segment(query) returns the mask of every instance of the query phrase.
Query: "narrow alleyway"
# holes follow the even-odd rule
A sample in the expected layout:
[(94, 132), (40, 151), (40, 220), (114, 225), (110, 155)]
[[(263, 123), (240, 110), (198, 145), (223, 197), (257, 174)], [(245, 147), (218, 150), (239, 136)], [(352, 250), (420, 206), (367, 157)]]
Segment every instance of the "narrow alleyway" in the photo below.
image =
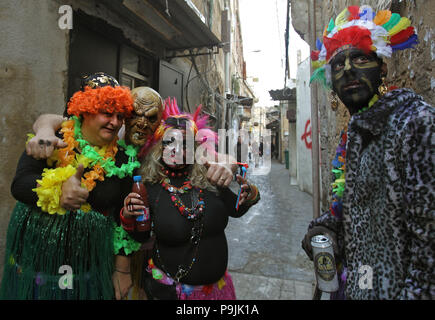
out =
[(249, 174), (251, 169), (248, 172), (248, 179), (258, 186), (261, 193), (261, 201), (244, 216), (238, 219), (231, 218), (226, 231), (229, 249), (229, 271), (233, 278), (237, 296), (241, 300), (278, 300), (311, 299), (312, 295), (314, 278), (312, 262), (307, 258), (301, 247), (301, 241), (312, 218), (312, 197), (307, 193), (300, 191), (297, 185), (290, 185), (289, 174), (284, 165), (273, 160), (269, 175), (255, 176)]

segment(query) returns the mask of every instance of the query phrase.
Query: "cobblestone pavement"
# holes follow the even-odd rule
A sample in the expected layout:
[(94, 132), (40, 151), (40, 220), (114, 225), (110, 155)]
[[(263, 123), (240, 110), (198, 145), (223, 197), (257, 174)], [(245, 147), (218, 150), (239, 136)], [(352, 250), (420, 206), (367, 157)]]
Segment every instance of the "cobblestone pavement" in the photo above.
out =
[(312, 197), (307, 193), (300, 191), (298, 186), (290, 184), (289, 171), (281, 164), (273, 160), (270, 172), (266, 175), (252, 175), (252, 169), (248, 169), (248, 179), (260, 188), (261, 200), (257, 205), (253, 207), (241, 218), (230, 218), (226, 231), (229, 249), (229, 260), (228, 269), (233, 278), (237, 296), (241, 300), (291, 300), (312, 299), (314, 279), (313, 264), (307, 257), (301, 247), (301, 241), (306, 232), (308, 224), (312, 219)]

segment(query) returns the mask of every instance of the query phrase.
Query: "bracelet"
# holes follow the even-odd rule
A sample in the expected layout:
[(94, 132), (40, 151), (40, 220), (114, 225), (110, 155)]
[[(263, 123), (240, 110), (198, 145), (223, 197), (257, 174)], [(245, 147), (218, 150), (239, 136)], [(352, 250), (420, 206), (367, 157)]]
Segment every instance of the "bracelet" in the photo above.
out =
[(123, 274), (129, 274), (132, 272), (128, 271), (129, 272), (119, 270), (117, 269), (115, 269), (115, 271)]
[(252, 198), (250, 199), (246, 199), (245, 203), (243, 204), (246, 205), (251, 206), (256, 204), (260, 199), (260, 194), (258, 188), (254, 185), (251, 184), (250, 186), (252, 191), (252, 194), (256, 195), (249, 198)]
[(255, 199), (258, 193), (258, 190), (256, 186), (252, 184), (249, 185), (250, 191), (248, 194), (247, 201), (251, 201)]
[(122, 207), (120, 213), (120, 218), (121, 224), (124, 229), (124, 230), (129, 231), (134, 231), (135, 223), (135, 219), (133, 218), (128, 218), (124, 217), (123, 213), (124, 207)]

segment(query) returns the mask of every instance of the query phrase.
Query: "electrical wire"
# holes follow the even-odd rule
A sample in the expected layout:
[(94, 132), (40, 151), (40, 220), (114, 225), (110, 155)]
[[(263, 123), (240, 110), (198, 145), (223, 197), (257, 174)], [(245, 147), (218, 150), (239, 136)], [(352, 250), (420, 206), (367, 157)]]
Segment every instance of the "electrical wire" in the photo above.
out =
[[(237, 103), (241, 102), (245, 100), (252, 99), (250, 98), (244, 98), (238, 99), (240, 98), (234, 98), (235, 97), (233, 94), (233, 98), (229, 99), (224, 96), (221, 95), (211, 88), (209, 84), (207, 79), (205, 80), (204, 81), (203, 74), (208, 74), (211, 70), (212, 72), (212, 66), (208, 71), (201, 73), (199, 70), (194, 57), (192, 55), (191, 60), (191, 61), (195, 70), (197, 74), (195, 77), (190, 80), (190, 81), (197, 77), (199, 78), (201, 82), (205, 89), (207, 89), (208, 93), (224, 101), (231, 103)], [(214, 66), (217, 70), (216, 62), (214, 60)]]
[[(186, 98), (187, 106), (190, 112), (189, 93), (189, 86), (190, 82), (198, 78), (203, 87), (207, 90), (208, 95), (213, 97), (217, 101), (218, 107), (213, 111), (217, 114), (215, 116), (212, 110), (203, 109), (202, 112), (207, 115), (211, 118), (215, 120), (219, 119), (221, 114), (220, 107), (222, 106), (221, 102), (226, 102), (229, 104), (242, 104), (242, 102), (253, 98), (243, 97), (245, 98), (240, 98), (233, 95), (228, 99), (227, 97), (220, 94), (210, 86), (207, 76), (210, 72), (217, 72), (216, 59), (212, 59), (213, 63), (211, 67), (207, 70), (203, 72), (200, 72), (197, 64), (195, 59), (193, 49), (189, 50), (191, 55), (190, 59), (191, 61), (191, 65), (185, 87)], [(191, 78), (191, 74), (192, 68), (195, 69), (196, 75)], [(215, 126), (219, 125), (217, 120)]]

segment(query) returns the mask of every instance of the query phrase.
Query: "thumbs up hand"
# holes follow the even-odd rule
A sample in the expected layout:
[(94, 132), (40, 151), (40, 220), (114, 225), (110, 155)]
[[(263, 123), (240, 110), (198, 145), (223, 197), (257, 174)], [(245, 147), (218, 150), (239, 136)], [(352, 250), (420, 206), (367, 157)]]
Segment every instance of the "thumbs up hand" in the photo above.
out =
[(60, 205), (67, 210), (71, 211), (76, 210), (80, 208), (82, 204), (86, 203), (87, 199), (89, 195), (89, 191), (81, 186), (81, 178), (84, 172), (84, 168), (81, 163), (77, 169), (76, 173), (63, 183), (62, 188), (62, 194), (60, 200)]

